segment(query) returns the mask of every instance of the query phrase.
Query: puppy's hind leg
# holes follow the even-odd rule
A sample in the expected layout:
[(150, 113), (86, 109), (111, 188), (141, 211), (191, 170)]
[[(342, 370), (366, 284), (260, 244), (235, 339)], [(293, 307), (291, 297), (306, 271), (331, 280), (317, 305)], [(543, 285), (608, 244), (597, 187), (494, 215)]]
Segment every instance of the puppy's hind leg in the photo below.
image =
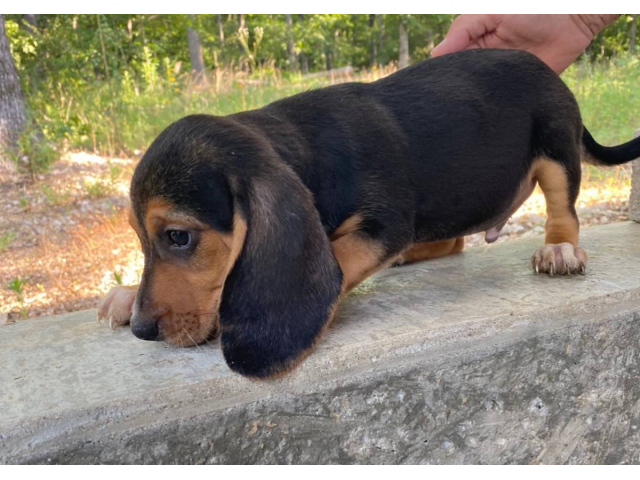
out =
[(411, 246), (408, 250), (395, 259), (394, 265), (402, 265), (416, 263), (422, 261), (434, 259), (461, 252), (464, 248), (464, 237), (460, 237), (447, 240), (425, 243), (427, 242), (416, 243)]
[(547, 221), (545, 225), (545, 245), (536, 251), (532, 257), (532, 265), (536, 273), (547, 273), (551, 275), (568, 275), (585, 272), (588, 257), (583, 249), (578, 246), (579, 230), (579, 224), (574, 205), (579, 191), (580, 177), (580, 165), (577, 156), (574, 162), (562, 162), (546, 159), (539, 159), (534, 164), (534, 177), (538, 182), (544, 194), (547, 207)]

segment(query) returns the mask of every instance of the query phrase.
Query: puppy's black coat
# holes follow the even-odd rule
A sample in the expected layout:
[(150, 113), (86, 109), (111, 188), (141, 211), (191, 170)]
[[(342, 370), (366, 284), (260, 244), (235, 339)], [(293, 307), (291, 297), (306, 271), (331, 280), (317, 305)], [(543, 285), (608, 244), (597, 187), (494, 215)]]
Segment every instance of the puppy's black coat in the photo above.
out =
[[(536, 159), (542, 158), (561, 165), (567, 177), (567, 209), (575, 216), (574, 203), (579, 190), (581, 157), (610, 166), (640, 157), (640, 138), (617, 147), (601, 147), (583, 127), (577, 103), (560, 78), (536, 57), (520, 51), (472, 50), (424, 61), (371, 84), (349, 83), (302, 93), (255, 110), (224, 117), (201, 115), (188, 116), (167, 128), (153, 143), (136, 169), (131, 188), (132, 204), (141, 223), (146, 201), (159, 197), (222, 233), (232, 231), (234, 212), (246, 222), (247, 234), (243, 249), (225, 283), (219, 313), (224, 354), (232, 370), (261, 378), (290, 369), (306, 354), (329, 321), (341, 290), (342, 273), (332, 253), (329, 238), (343, 222), (357, 214), (361, 220), (356, 234), (381, 250), (380, 263), (384, 263), (414, 243), (450, 239), (495, 227), (507, 216)], [(153, 256), (151, 243), (143, 244), (148, 263)]]

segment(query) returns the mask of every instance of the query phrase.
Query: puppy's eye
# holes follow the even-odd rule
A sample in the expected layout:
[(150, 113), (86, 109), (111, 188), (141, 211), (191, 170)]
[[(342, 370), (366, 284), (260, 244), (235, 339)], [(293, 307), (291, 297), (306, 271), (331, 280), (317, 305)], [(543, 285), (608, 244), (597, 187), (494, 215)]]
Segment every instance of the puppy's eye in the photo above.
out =
[(180, 248), (185, 248), (189, 246), (191, 242), (191, 236), (189, 232), (180, 230), (167, 230), (166, 233), (173, 246)]

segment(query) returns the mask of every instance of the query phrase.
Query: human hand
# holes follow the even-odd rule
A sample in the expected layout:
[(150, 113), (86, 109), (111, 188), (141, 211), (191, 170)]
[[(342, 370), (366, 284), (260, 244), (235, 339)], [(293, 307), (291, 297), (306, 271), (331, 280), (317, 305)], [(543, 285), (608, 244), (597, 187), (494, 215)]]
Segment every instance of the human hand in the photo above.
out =
[(445, 38), (432, 52), (433, 57), (474, 48), (499, 48), (525, 50), (537, 56), (559, 74), (564, 70), (586, 49), (597, 33), (616, 20), (620, 15), (514, 15), (461, 15), (454, 20)]

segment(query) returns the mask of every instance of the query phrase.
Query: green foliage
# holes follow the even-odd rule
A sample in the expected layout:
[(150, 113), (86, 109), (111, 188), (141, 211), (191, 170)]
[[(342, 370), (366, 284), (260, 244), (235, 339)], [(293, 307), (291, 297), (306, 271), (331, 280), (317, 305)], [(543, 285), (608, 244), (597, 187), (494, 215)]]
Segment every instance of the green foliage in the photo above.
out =
[(109, 185), (100, 181), (96, 181), (94, 182), (87, 182), (85, 185), (85, 189), (89, 197), (93, 199), (99, 199), (108, 196), (111, 192)]
[(123, 274), (122, 272), (118, 270), (113, 272), (113, 277), (116, 285), (123, 285)]
[(15, 238), (15, 232), (11, 230), (9, 230), (0, 236), (0, 253), (4, 252)]
[(33, 181), (36, 174), (46, 172), (50, 167), (59, 157), (58, 149), (46, 137), (33, 120), (29, 120), (19, 136), (15, 147), (7, 151), (8, 157), (15, 163), (19, 170), (29, 173)]
[(24, 288), (28, 281), (20, 278), (16, 278), (8, 283), (7, 288), (12, 291), (16, 293), (17, 298), (20, 303), (24, 303)]
[(573, 65), (564, 73), (562, 77), (576, 97), (579, 103), (584, 123), (600, 143), (613, 145), (628, 141), (633, 137), (634, 130), (640, 127), (640, 62), (640, 58), (615, 57), (607, 61), (603, 61), (593, 64), (586, 60)]
[[(217, 15), (59, 15), (39, 15), (36, 34), (24, 29), (21, 15), (7, 15), (7, 30), (13, 55), (36, 128), (25, 133), (13, 158), (33, 175), (46, 169), (57, 156), (58, 145), (110, 154), (128, 154), (145, 149), (155, 136), (170, 123), (189, 113), (227, 114), (260, 106), (289, 94), (320, 85), (322, 81), (301, 77), (299, 71), (304, 57), (311, 72), (350, 65), (357, 69), (375, 69), (397, 61), (400, 15), (319, 14), (293, 15), (290, 33), (286, 26), (285, 15), (221, 15), (223, 39), (219, 32)], [(627, 55), (631, 16), (625, 16), (596, 38), (581, 64), (564, 76), (586, 106), (585, 117), (595, 134), (598, 129), (606, 130), (605, 138), (613, 138), (623, 122), (638, 123), (629, 105), (638, 104), (630, 79), (637, 78), (637, 66), (619, 60)], [(410, 57), (413, 62), (428, 58), (431, 50), (444, 36), (454, 15), (405, 15), (409, 30)], [(208, 84), (196, 84), (190, 74), (186, 26), (197, 29), (201, 39)], [(298, 60), (293, 66), (286, 52), (290, 34)], [(592, 73), (598, 100), (585, 90), (590, 83)], [(89, 195), (104, 194), (97, 185)], [(612, 74), (599, 65), (604, 62), (610, 64)], [(35, 130), (47, 141), (36, 141)], [(595, 115), (604, 109), (608, 115)]]
[(58, 192), (53, 189), (47, 184), (43, 184), (40, 188), (41, 193), (45, 196), (47, 204), (54, 207), (65, 205), (68, 203), (70, 196), (69, 192)]

